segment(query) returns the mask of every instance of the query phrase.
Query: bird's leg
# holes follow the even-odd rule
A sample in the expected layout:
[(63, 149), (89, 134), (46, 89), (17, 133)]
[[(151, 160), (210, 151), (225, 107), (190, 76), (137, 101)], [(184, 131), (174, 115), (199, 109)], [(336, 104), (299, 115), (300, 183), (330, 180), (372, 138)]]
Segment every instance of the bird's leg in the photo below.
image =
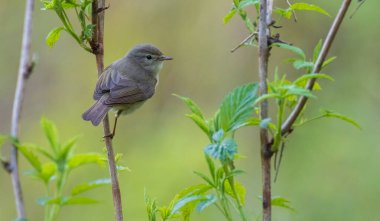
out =
[(118, 110), (116, 114), (115, 115), (115, 120), (113, 130), (111, 134), (104, 136), (105, 137), (110, 137), (111, 139), (115, 136), (117, 121), (118, 121), (118, 117), (119, 117), (122, 111), (123, 110)]

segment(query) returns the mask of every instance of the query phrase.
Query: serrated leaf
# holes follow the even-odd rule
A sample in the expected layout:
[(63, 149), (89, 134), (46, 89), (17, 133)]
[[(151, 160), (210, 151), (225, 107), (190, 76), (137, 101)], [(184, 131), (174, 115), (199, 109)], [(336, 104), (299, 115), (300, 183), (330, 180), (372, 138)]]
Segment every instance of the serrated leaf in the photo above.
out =
[(104, 157), (102, 154), (96, 153), (86, 153), (82, 154), (78, 154), (74, 155), (68, 160), (67, 164), (70, 170), (87, 164), (97, 164), (101, 166), (105, 165), (104, 164)]
[(97, 180), (96, 180), (86, 183), (79, 184), (72, 188), (71, 193), (74, 196), (82, 193), (93, 189), (96, 188), (111, 184), (111, 180), (109, 179), (99, 179)]
[(290, 201), (283, 197), (275, 196), (277, 197), (272, 197), (271, 202), (272, 206), (276, 206), (288, 209), (292, 211), (296, 211), (295, 210), (290, 204)]
[(291, 5), (289, 9), (292, 10), (305, 10), (317, 12), (325, 15), (330, 16), (328, 12), (327, 12), (323, 9), (318, 6), (312, 4), (302, 3), (295, 3)]
[(59, 40), (61, 31), (66, 29), (63, 27), (59, 27), (52, 29), (48, 34), (45, 41), (47, 45), (51, 48), (53, 47), (55, 43)]
[(200, 108), (199, 107), (194, 101), (187, 97), (181, 96), (174, 94), (173, 95), (179, 98), (183, 101), (185, 102), (185, 103), (191, 111), (191, 112), (204, 119), (204, 117)]
[(248, 119), (253, 115), (254, 110), (254, 106), (257, 96), (258, 84), (254, 83), (250, 83), (252, 84), (247, 84), (236, 88), (226, 96), (223, 100), (221, 105), (219, 109), (220, 111), (218, 115), (220, 126), (226, 133), (235, 130), (241, 126)]
[(298, 55), (304, 60), (306, 59), (306, 56), (302, 49), (298, 47), (288, 44), (282, 43), (273, 43), (272, 46), (277, 46), (281, 48), (289, 50), (297, 54)]
[(351, 124), (359, 129), (362, 129), (360, 125), (354, 120), (353, 119), (339, 113), (329, 110), (322, 109), (321, 112), (325, 117), (330, 117), (340, 119), (346, 122)]

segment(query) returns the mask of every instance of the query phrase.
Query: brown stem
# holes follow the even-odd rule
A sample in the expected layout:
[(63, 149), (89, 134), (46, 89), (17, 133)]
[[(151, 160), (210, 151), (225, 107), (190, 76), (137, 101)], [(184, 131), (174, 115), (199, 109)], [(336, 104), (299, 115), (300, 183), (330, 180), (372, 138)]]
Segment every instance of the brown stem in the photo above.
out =
[[(10, 133), (13, 139), (18, 139), (19, 126), (23, 99), (24, 99), (24, 93), (26, 81), (30, 75), (32, 71), (33, 67), (30, 63), (31, 34), (32, 28), (32, 15), (34, 8), (34, 0), (27, 0), (26, 5), (24, 21), (23, 34), (21, 52), (18, 74), (18, 76), (12, 113), (11, 128)], [(12, 147), (9, 165), (8, 166), (8, 171), (10, 172), (15, 200), (16, 207), (18, 219), (25, 219), (26, 217), (25, 206), (23, 201), (23, 197), (19, 174), (18, 161), (18, 152), (16, 146), (13, 145)]]
[[(351, 3), (351, 0), (343, 0), (341, 7), (328, 33), (325, 41), (322, 47), (321, 51), (313, 68), (312, 73), (318, 73), (320, 72), (324, 62), (333, 42), (342, 22)], [(308, 98), (303, 96), (298, 100), (297, 104), (286, 120), (283, 124), (282, 129), (282, 134), (286, 134), (291, 133), (293, 125), (302, 111), (308, 99)], [(312, 90), (314, 85), (316, 81), (316, 78), (312, 78), (307, 82), (306, 89)]]
[[(269, 53), (268, 40), (269, 30), (268, 25), (271, 21), (271, 14), (273, 2), (270, 0), (260, 0), (260, 16), (258, 36), (259, 52), (259, 69), (260, 91), (260, 96), (268, 93), (267, 78), (268, 71)], [(262, 187), (263, 195), (262, 193), (263, 207), (263, 221), (271, 221), (271, 167), (270, 162), (272, 154), (268, 136), (268, 130), (262, 127), (260, 130), (261, 151), (262, 173)], [(260, 118), (265, 120), (268, 116), (268, 102), (269, 101), (265, 100), (260, 103)]]
[[(92, 23), (96, 25), (94, 31), (93, 38), (91, 42), (91, 46), (92, 50), (96, 57), (96, 59), (98, 74), (99, 75), (103, 72), (104, 66), (104, 18), (105, 0), (94, 0), (92, 4)], [(104, 135), (105, 144), (107, 149), (107, 153), (110, 173), (112, 184), (112, 191), (114, 207), (114, 215), (116, 221), (122, 221), (123, 219), (122, 205), (121, 196), (117, 173), (117, 170), (113, 148), (112, 139), (109, 135), (110, 133), (110, 128), (108, 115), (107, 114), (103, 121)]]

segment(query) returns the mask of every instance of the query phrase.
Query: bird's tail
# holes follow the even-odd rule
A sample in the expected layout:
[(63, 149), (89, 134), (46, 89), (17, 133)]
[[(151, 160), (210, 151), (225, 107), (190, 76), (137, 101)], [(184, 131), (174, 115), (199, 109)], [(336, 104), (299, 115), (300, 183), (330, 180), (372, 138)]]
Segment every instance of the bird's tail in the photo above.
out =
[(103, 104), (104, 100), (107, 99), (108, 96), (102, 96), (96, 103), (85, 112), (82, 114), (82, 118), (87, 121), (91, 121), (94, 126), (97, 126), (103, 119), (111, 107), (107, 106)]

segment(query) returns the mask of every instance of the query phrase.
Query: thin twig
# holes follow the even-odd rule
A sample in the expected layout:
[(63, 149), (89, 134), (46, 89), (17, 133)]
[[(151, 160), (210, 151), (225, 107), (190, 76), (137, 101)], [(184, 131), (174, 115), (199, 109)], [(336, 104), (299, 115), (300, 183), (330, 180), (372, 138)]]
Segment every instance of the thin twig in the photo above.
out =
[[(313, 68), (312, 73), (316, 73), (316, 74), (320, 72), (328, 53), (342, 22), (351, 3), (351, 0), (343, 0), (341, 7), (328, 33), (325, 41), (323, 45), (320, 53)], [(294, 123), (302, 111), (308, 99), (308, 98), (303, 96), (298, 100), (297, 104), (286, 120), (283, 124), (282, 129), (282, 134), (286, 134), (291, 132), (291, 129)], [(307, 82), (306, 89), (311, 90), (315, 84), (316, 78), (312, 78)]]
[[(259, 68), (260, 90), (260, 96), (268, 93), (267, 77), (268, 71), (269, 53), (268, 40), (268, 36), (270, 36), (269, 29), (269, 25), (267, 25), (271, 23), (271, 15), (273, 3), (272, 0), (260, 0), (260, 15), (258, 36), (259, 52)], [(272, 154), (268, 136), (268, 130), (262, 127), (260, 130), (261, 151), (262, 173), (262, 183), (263, 193), (262, 197), (263, 203), (263, 221), (271, 221), (271, 167), (270, 162)], [(268, 102), (269, 101), (265, 100), (260, 103), (260, 118), (264, 119), (268, 118)]]
[[(91, 44), (92, 50), (96, 57), (96, 59), (98, 74), (99, 75), (103, 72), (104, 66), (104, 9), (106, 9), (105, 4), (105, 0), (94, 0), (92, 4), (92, 23), (96, 25), (94, 31), (93, 38)], [(110, 128), (108, 114), (107, 114), (103, 121), (104, 135), (104, 139), (107, 150), (107, 154), (108, 158), (109, 168), (112, 184), (112, 191), (114, 207), (114, 211), (115, 221), (122, 221), (123, 219), (122, 205), (121, 196), (117, 173), (117, 170), (113, 148), (112, 139), (109, 135), (110, 133)]]
[[(292, 9), (292, 13), (294, 17), (294, 22), (297, 22), (298, 18), (297, 20), (296, 12), (293, 10)], [(290, 8), (292, 5), (289, 0), (286, 0), (286, 1)]]
[[(32, 26), (32, 15), (34, 8), (34, 0), (27, 0), (26, 5), (24, 21), (23, 34), (21, 52), (18, 74), (17, 84), (15, 94), (12, 113), (11, 132), (10, 130), (11, 135), (14, 139), (18, 139), (19, 126), (22, 106), (26, 81), (30, 75), (33, 69), (29, 63), (30, 61), (31, 36)], [(25, 206), (23, 201), (23, 197), (19, 174), (18, 161), (18, 152), (16, 146), (13, 145), (12, 147), (9, 165), (9, 169), (11, 177), (18, 219), (25, 219), (26, 217)]]
[(256, 32), (254, 32), (252, 33), (241, 42), (235, 47), (229, 51), (232, 53), (234, 52), (245, 44), (253, 38), (251, 37), (257, 36), (258, 33)]

